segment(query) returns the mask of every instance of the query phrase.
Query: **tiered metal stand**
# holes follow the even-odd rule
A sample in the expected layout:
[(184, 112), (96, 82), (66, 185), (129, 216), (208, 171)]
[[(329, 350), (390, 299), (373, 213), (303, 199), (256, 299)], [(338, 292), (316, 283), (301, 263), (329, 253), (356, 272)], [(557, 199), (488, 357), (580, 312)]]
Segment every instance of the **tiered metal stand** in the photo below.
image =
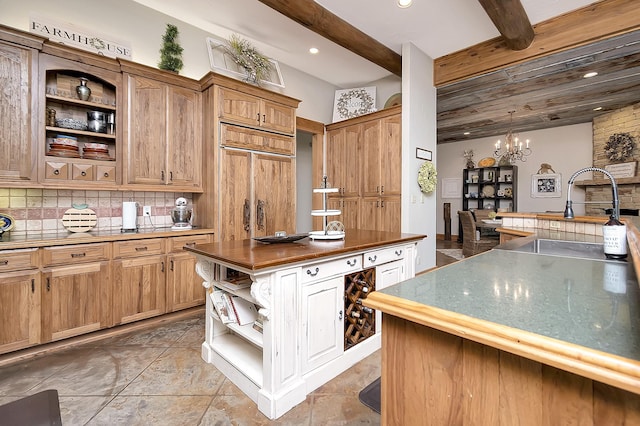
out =
[(329, 193), (338, 192), (338, 188), (329, 188), (328, 185), (326, 176), (324, 176), (322, 187), (313, 189), (314, 193), (323, 193), (323, 208), (320, 210), (312, 210), (311, 215), (314, 216), (321, 216), (323, 219), (323, 230), (319, 231), (313, 231), (309, 232), (309, 237), (313, 240), (336, 240), (343, 239), (345, 235), (344, 230), (336, 230), (328, 229), (328, 224), (327, 217), (332, 216), (337, 216), (341, 214), (341, 210), (329, 210), (327, 207), (327, 197)]

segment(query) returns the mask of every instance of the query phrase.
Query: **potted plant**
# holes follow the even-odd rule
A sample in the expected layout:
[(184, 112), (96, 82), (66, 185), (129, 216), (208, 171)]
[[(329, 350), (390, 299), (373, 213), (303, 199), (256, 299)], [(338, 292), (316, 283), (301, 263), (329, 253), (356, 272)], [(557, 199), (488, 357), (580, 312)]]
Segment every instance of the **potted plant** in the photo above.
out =
[(167, 24), (166, 31), (162, 38), (163, 42), (162, 48), (160, 50), (161, 57), (158, 65), (159, 69), (171, 71), (177, 73), (182, 69), (183, 65), (182, 55), (183, 49), (177, 41), (179, 33), (177, 26), (171, 24)]

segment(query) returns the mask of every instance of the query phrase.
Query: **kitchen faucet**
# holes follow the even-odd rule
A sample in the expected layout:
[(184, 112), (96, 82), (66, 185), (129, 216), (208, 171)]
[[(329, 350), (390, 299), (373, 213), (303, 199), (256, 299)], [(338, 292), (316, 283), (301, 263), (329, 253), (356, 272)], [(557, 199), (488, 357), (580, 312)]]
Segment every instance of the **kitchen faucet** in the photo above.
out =
[[(586, 167), (575, 172), (570, 178), (568, 184), (568, 188), (566, 206), (564, 212), (564, 218), (570, 219), (574, 219), (574, 213), (572, 208), (571, 193), (572, 186), (577, 176), (583, 173), (591, 171), (601, 172), (611, 180), (612, 192), (612, 197), (613, 211), (611, 217), (617, 220), (620, 218), (619, 205), (618, 191), (616, 182), (613, 176), (607, 171), (603, 169), (595, 167)], [(594, 203), (602, 203), (599, 201), (588, 201), (579, 204)]]

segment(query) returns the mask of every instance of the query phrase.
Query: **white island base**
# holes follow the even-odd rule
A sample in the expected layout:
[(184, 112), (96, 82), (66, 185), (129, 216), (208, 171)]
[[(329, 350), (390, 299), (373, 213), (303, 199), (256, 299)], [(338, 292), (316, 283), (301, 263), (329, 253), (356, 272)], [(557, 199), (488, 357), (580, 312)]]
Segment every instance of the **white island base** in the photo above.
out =
[[(253, 263), (244, 265), (233, 257), (233, 243), (237, 246), (243, 242), (216, 243), (187, 248), (198, 257), (197, 272), (206, 280), (203, 284), (207, 289), (205, 341), (202, 346), (202, 358), (217, 368), (257, 404), (259, 410), (271, 419), (278, 418), (306, 399), (307, 395), (373, 353), (381, 347), (381, 313), (375, 312), (375, 333), (345, 350), (345, 315), (349, 314), (345, 309), (345, 276), (375, 268), (375, 287), (379, 289), (413, 277), (415, 273), (415, 243), (424, 236), (401, 234), (389, 234), (398, 237), (389, 242), (375, 232), (372, 238), (379, 237), (374, 243), (363, 246), (360, 233), (357, 245), (347, 239), (334, 249), (320, 242), (263, 245), (250, 241), (245, 242), (246, 259), (253, 259)], [(214, 308), (211, 292), (221, 290), (250, 301), (258, 306), (263, 328), (262, 332), (256, 330), (252, 323), (240, 326), (236, 323), (223, 323)], [(277, 263), (255, 261), (271, 252)], [(245, 280), (244, 286), (232, 283), (238, 274)]]

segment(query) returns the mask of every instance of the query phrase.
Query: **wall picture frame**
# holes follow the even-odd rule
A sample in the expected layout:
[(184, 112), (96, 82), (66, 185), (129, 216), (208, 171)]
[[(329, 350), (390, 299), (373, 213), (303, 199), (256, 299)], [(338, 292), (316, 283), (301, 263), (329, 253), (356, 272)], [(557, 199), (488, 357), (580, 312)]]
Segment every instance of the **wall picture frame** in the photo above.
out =
[[(206, 43), (210, 61), (211, 69), (225, 75), (244, 81), (247, 76), (243, 69), (237, 64), (233, 60), (229, 55), (225, 53), (224, 45), (224, 41), (210, 37), (206, 37)], [(271, 72), (266, 78), (260, 81), (261, 84), (265, 84), (281, 88), (285, 87), (281, 71), (277, 61), (270, 58), (268, 59), (272, 64)]]
[(335, 91), (333, 118), (333, 122), (336, 122), (356, 117), (376, 111), (376, 86), (362, 87)]
[(531, 196), (534, 198), (561, 197), (562, 189), (561, 174), (534, 174), (532, 177)]

